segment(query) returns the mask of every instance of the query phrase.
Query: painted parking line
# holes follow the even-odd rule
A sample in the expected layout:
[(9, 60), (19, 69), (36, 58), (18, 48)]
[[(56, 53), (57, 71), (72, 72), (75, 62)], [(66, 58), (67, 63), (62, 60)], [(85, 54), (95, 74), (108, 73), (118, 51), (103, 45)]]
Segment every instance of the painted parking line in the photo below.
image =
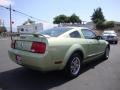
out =
[(0, 40), (8, 40), (10, 38), (0, 38)]

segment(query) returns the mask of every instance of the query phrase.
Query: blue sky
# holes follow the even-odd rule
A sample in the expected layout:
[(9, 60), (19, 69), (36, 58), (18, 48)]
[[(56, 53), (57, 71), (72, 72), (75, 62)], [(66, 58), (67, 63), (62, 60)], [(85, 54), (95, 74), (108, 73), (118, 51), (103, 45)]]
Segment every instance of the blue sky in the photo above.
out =
[[(45, 21), (52, 23), (54, 17), (60, 14), (64, 14), (69, 16), (70, 15), (74, 13), (79, 16), (81, 20), (85, 21), (89, 21), (91, 20), (90, 16), (91, 16), (95, 8), (101, 7), (103, 9), (103, 13), (105, 17), (105, 19), (110, 20), (116, 21), (120, 21), (120, 11), (119, 13), (120, 5), (120, 0), (0, 0), (0, 4), (3, 5), (8, 6), (10, 2), (11, 4), (12, 2), (12, 8), (13, 8), (20, 11), (35, 17), (40, 19)], [(13, 26), (21, 25), (24, 21), (28, 19), (30, 17), (26, 17), (23, 15), (15, 13), (12, 13), (12, 18), (14, 22), (15, 22)], [(8, 10), (6, 10), (0, 7), (0, 18), (4, 19), (5, 25), (9, 26), (9, 14)], [(3, 4), (3, 1), (7, 1), (5, 2)]]

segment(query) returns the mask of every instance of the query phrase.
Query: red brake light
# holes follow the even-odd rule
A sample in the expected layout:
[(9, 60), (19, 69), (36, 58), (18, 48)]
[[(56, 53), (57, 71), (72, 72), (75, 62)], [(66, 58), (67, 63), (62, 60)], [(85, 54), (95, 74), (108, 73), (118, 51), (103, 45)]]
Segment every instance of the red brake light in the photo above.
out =
[(46, 44), (42, 42), (34, 42), (33, 41), (32, 46), (31, 48), (32, 52), (37, 53), (41, 53), (41, 54), (45, 53), (46, 48)]
[(13, 48), (15, 48), (15, 44), (16, 42), (17, 41), (13, 40), (11, 42), (11, 48), (15, 49)]

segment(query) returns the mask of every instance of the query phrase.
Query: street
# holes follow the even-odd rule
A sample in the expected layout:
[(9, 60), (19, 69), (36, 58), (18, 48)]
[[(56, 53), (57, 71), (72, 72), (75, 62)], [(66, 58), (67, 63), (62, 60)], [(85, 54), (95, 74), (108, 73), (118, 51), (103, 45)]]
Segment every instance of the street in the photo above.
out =
[(96, 60), (84, 65), (82, 68), (81, 73), (77, 78), (71, 80), (64, 77), (64, 75), (60, 72), (57, 71), (53, 72), (44, 73), (44, 74), (38, 71), (35, 71), (27, 69), (16, 64), (9, 59), (8, 54), (7, 52), (10, 47), (10, 40), (6, 39), (4, 40), (0, 40), (0, 90), (120, 90), (120, 42), (116, 45), (112, 44), (111, 47), (110, 56), (108, 60), (101, 60), (103, 59)]

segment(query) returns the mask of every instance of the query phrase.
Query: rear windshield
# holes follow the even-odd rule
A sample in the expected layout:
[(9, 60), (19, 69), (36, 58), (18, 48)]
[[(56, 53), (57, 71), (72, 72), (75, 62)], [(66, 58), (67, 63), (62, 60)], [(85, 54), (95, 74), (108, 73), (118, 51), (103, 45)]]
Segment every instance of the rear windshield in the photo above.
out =
[(73, 29), (71, 28), (64, 28), (60, 27), (58, 28), (54, 28), (46, 30), (40, 32), (40, 34), (45, 35), (47, 35), (53, 37), (57, 37), (62, 34), (68, 31), (69, 30)]

